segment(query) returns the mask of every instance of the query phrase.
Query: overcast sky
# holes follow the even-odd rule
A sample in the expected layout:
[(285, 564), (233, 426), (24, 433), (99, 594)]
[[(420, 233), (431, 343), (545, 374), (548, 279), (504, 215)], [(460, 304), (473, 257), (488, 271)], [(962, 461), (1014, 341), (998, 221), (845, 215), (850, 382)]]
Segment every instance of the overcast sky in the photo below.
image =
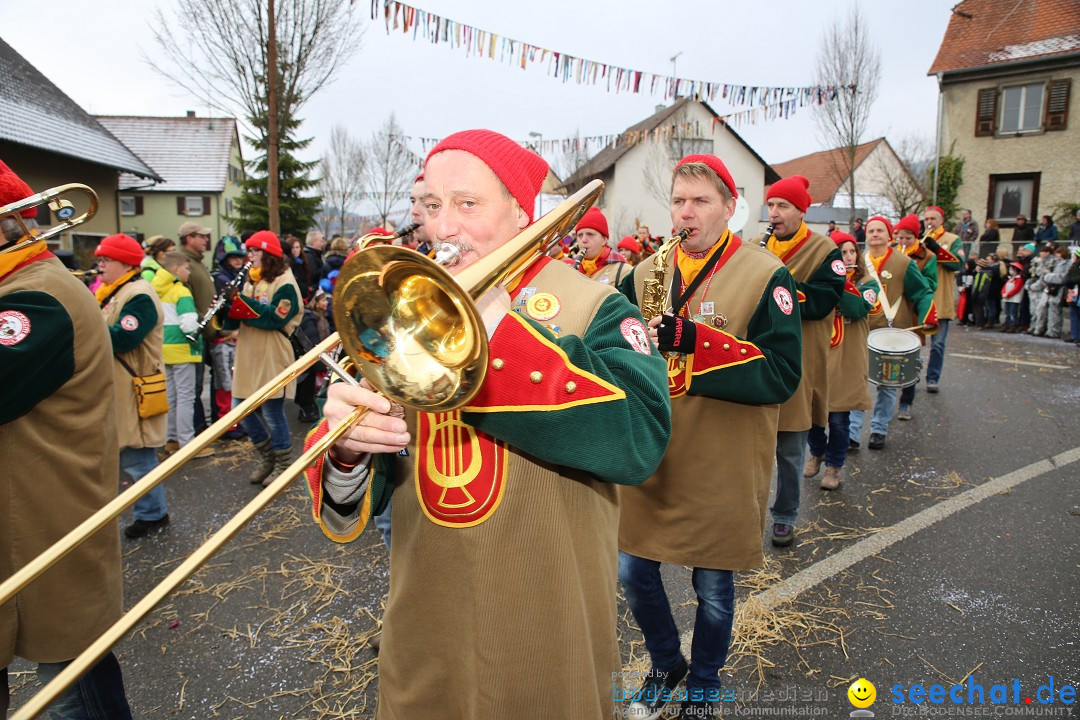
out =
[[(539, 63), (522, 69), (393, 32), (388, 35), (382, 22), (369, 20), (369, 2), (356, 0), (364, 31), (358, 50), (336, 78), (302, 109), (301, 136), (314, 137), (307, 160), (321, 155), (333, 124), (342, 123), (358, 138), (365, 138), (394, 110), (407, 135), (437, 138), (465, 128), (488, 127), (524, 141), (534, 131), (548, 140), (567, 136), (615, 134), (652, 113), (664, 96), (607, 92), (604, 88), (553, 79)], [(659, 74), (671, 73), (671, 56), (678, 52), (677, 76), (724, 83), (797, 86), (811, 85), (814, 56), (825, 27), (850, 5), (837, 2), (778, 0), (769, 3), (702, 0), (661, 3), (633, 3), (611, 0), (552, 0), (530, 4), (500, 0), (416, 0), (418, 8), (534, 45), (601, 62)], [(154, 52), (148, 27), (158, 6), (170, 12), (173, 0), (54, 0), (47, 4), (1, 0), (0, 35), (81, 106), (93, 114), (181, 115), (188, 109), (205, 116), (210, 109), (157, 74), (139, 58)], [(864, 0), (861, 5), (869, 24), (871, 41), (881, 50), (883, 74), (867, 140), (884, 135), (895, 141), (908, 134), (935, 135), (937, 82), (926, 75), (947, 26), (951, 1), (915, 0), (894, 3)], [(809, 109), (800, 109), (795, 117), (735, 128), (771, 164), (822, 149)], [(719, 102), (713, 106), (721, 114), (733, 110)]]

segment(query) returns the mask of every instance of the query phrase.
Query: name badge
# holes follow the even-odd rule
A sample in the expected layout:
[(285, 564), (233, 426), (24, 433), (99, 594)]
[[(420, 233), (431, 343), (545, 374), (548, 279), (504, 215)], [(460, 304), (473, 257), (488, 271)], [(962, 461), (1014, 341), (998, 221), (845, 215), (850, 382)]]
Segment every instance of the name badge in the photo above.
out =
[(517, 299), (517, 304), (521, 306), (525, 306), (530, 298), (536, 293), (536, 287), (525, 287), (520, 292)]
[(714, 301), (709, 301), (707, 302), (702, 302), (700, 306), (700, 314), (708, 316), (715, 314), (714, 309)]

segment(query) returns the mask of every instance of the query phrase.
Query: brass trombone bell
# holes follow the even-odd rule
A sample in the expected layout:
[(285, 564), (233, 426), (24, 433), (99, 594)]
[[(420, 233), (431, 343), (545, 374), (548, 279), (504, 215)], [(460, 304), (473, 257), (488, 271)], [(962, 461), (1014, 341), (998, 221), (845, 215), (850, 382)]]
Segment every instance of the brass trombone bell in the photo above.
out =
[[(41, 240), (47, 240), (91, 219), (97, 212), (99, 205), (98, 197), (95, 191), (87, 185), (79, 183), (69, 183), (51, 188), (21, 200), (0, 207), (0, 220), (9, 217), (19, 224), (25, 239), (0, 251), (11, 252), (21, 249)], [(44, 230), (38, 229), (30, 230), (19, 213), (24, 210), (41, 205), (47, 203), (60, 222)], [(87, 210), (77, 217), (74, 203), (62, 196), (78, 192), (86, 196), (88, 203)]]

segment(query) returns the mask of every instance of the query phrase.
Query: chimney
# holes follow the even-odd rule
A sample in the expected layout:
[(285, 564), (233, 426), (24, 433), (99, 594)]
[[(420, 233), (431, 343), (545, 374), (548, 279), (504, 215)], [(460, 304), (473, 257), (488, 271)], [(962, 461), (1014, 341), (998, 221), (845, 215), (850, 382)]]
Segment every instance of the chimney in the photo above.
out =
[(190, 118), (194, 118), (196, 117), (196, 113), (192, 110), (188, 110), (186, 113), (186, 117), (190, 119)]

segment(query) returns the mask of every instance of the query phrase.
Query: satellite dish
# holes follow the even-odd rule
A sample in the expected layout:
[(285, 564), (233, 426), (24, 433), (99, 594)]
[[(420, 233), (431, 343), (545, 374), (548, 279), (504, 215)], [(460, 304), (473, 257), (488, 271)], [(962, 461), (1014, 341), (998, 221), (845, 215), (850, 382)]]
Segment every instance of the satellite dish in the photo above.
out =
[(735, 212), (729, 222), (729, 227), (732, 232), (736, 234), (740, 233), (747, 223), (750, 216), (750, 208), (749, 204), (741, 194), (736, 200)]

